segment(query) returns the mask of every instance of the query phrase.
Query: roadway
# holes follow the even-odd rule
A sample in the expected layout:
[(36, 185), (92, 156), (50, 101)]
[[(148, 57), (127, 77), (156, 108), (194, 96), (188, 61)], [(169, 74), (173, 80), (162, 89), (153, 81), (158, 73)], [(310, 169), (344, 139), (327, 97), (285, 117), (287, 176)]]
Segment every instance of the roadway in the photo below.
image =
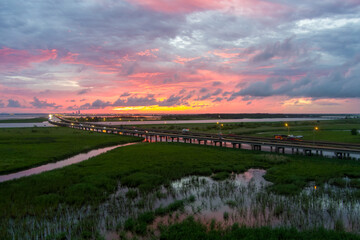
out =
[(291, 141), (260, 137), (245, 136), (223, 135), (207, 133), (185, 132), (170, 130), (166, 130), (138, 128), (126, 126), (116, 127), (111, 125), (97, 124), (80, 123), (68, 120), (56, 115), (57, 120), (49, 122), (58, 125), (92, 131), (111, 133), (129, 135), (143, 137), (148, 140), (159, 141), (166, 140), (177, 141), (203, 144), (207, 145), (207, 143), (215, 145), (219, 144), (221, 146), (228, 144), (231, 146), (241, 148), (241, 145), (245, 144), (249, 145), (252, 150), (263, 150), (267, 148), (271, 151), (285, 153), (285, 149), (291, 149), (291, 153), (295, 153), (307, 155), (323, 155), (324, 151), (329, 152), (333, 152), (333, 156), (340, 158), (360, 158), (360, 144), (348, 143), (341, 143), (321, 141), (299, 141), (293, 140)]

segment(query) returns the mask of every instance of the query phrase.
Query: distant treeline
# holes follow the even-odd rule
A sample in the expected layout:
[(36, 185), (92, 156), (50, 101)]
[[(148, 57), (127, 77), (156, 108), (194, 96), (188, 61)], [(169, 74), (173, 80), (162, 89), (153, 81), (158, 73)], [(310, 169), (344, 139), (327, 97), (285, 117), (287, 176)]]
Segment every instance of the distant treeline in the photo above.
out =
[[(205, 119), (236, 119), (253, 118), (257, 119), (258, 118), (308, 118), (326, 116), (323, 114), (273, 114), (261, 113), (257, 113), (255, 114), (195, 114), (173, 115), (166, 115), (162, 116), (162, 120), (184, 120)], [(325, 115), (328, 116), (333, 116), (329, 114), (328, 114)], [(335, 116), (340, 116), (338, 115), (333, 115)]]

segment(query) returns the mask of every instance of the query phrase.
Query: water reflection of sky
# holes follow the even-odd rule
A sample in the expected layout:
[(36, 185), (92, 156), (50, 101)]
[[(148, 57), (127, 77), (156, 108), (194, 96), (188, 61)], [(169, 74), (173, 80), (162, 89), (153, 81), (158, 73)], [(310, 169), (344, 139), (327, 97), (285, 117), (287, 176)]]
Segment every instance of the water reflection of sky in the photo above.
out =
[(234, 174), (231, 179), (220, 181), (215, 181), (209, 177), (197, 177), (191, 176), (175, 181), (171, 184), (176, 197), (161, 200), (163, 205), (169, 204), (176, 199), (185, 199), (191, 195), (195, 195), (196, 201), (185, 207), (185, 214), (192, 215), (201, 222), (208, 224), (214, 219), (225, 227), (235, 223), (252, 227), (265, 226), (297, 226), (301, 229), (306, 229), (312, 226), (321, 226), (329, 229), (333, 229), (335, 223), (341, 221), (347, 231), (357, 232), (360, 227), (360, 216), (359, 200), (353, 200), (352, 190), (348, 188), (341, 189), (325, 184), (326, 191), (336, 191), (331, 194), (322, 191), (320, 186), (316, 189), (310, 184), (301, 194), (293, 196), (285, 196), (273, 194), (265, 189), (271, 183), (266, 181), (263, 177), (267, 171), (260, 169), (250, 169), (242, 174)]
[(0, 128), (14, 128), (31, 127), (55, 127), (55, 126), (46, 121), (45, 122), (39, 123), (0, 123)]
[(331, 120), (333, 119), (323, 118), (269, 118), (249, 119), (246, 118), (242, 119), (218, 119), (196, 120), (171, 120), (163, 121), (165, 120), (157, 121), (158, 120), (152, 121), (118, 121), (110, 122), (112, 121), (106, 122), (91, 122), (89, 123), (108, 125), (138, 125), (159, 124), (182, 124), (203, 123), (215, 123), (219, 122), (224, 123), (231, 123), (252, 122), (281, 122), (288, 121), (286, 122), (297, 121), (304, 121), (325, 120)]
[(88, 159), (96, 156), (116, 148), (130, 145), (137, 144), (138, 143), (127, 143), (129, 144), (124, 144), (98, 149), (92, 150), (86, 153), (82, 153), (66, 159), (53, 163), (44, 164), (44, 165), (36, 167), (26, 170), (6, 175), (1, 175), (0, 178), (0, 182), (8, 181), (11, 180), (40, 173), (60, 168), (67, 166), (84, 161)]

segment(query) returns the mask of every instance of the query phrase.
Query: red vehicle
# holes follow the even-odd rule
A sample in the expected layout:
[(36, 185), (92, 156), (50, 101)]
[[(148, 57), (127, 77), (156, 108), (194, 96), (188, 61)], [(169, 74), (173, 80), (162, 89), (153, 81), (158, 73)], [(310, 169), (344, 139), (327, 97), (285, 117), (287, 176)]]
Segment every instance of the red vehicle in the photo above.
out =
[(285, 135), (274, 135), (274, 138), (276, 139), (283, 140), (287, 140), (285, 139), (289, 136)]
[(278, 134), (280, 135), (274, 135), (275, 140), (276, 139), (283, 140), (298, 141), (301, 141), (303, 137), (303, 136), (286, 135), (282, 135)]
[(237, 135), (235, 134), (229, 134), (226, 136), (231, 137), (237, 137)]

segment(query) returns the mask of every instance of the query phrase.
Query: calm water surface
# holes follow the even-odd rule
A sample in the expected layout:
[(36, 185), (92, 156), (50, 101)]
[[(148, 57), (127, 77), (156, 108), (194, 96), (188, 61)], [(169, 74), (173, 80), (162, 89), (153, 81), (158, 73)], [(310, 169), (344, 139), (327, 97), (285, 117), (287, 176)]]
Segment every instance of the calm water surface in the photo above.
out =
[(15, 128), (32, 127), (55, 127), (55, 126), (46, 121), (45, 121), (41, 123), (0, 123), (0, 128)]
[(136, 144), (138, 143), (126, 143), (128, 144), (124, 144), (93, 150), (92, 150), (86, 153), (82, 153), (66, 159), (54, 163), (50, 163), (40, 166), (36, 167), (26, 170), (6, 175), (1, 175), (0, 178), (0, 182), (2, 182), (19, 178), (48, 171), (60, 168), (77, 163), (81, 162), (101, 154), (119, 147), (122, 147)]
[(160, 124), (178, 124), (199, 123), (214, 123), (218, 122), (225, 123), (231, 123), (252, 122), (271, 122), (300, 121), (304, 121), (325, 120), (333, 120), (330, 118), (272, 118), (252, 119), (248, 119), (244, 118), (246, 119), (219, 119), (197, 120), (175, 120), (163, 121), (165, 120), (157, 121), (127, 121), (105, 122), (90, 122), (94, 124), (113, 125), (139, 125)]
[(46, 117), (49, 115), (45, 114), (0, 114), (0, 120), (15, 119), (26, 119), (42, 117)]

